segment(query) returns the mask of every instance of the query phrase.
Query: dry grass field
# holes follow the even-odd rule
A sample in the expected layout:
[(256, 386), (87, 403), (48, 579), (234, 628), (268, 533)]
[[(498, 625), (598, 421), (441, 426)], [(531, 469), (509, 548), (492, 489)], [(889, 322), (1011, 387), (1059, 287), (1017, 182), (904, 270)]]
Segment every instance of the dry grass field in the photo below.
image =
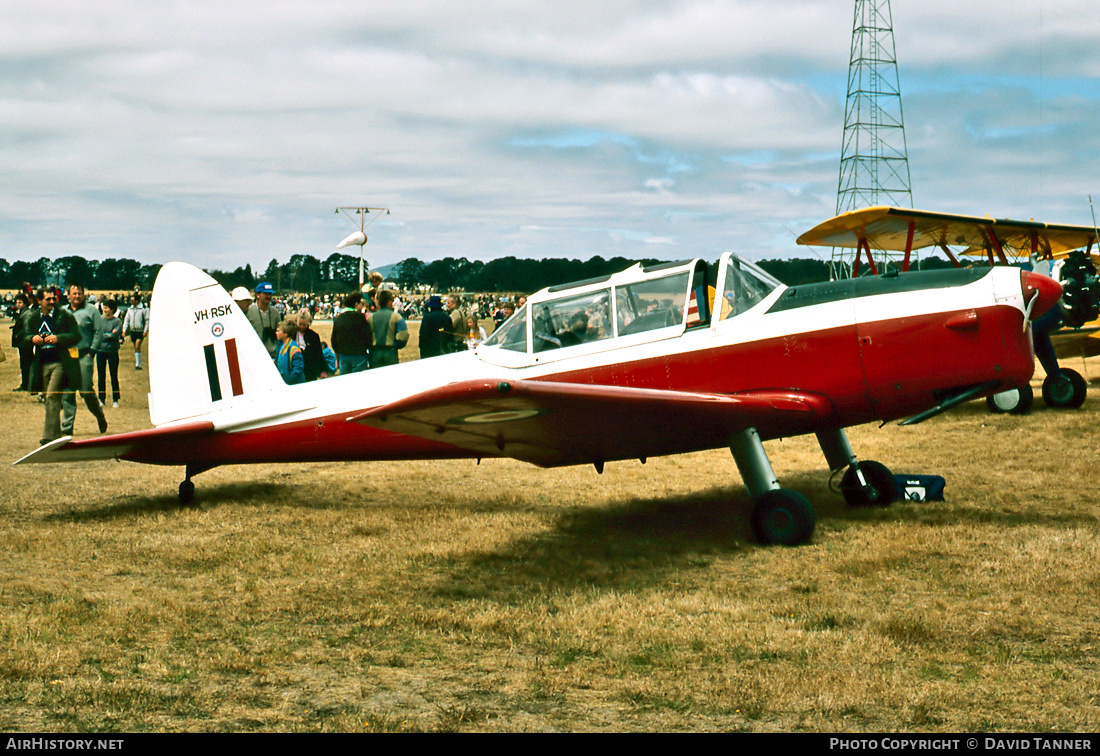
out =
[[(181, 509), (175, 497), (182, 470), (111, 462), (12, 468), (10, 463), (34, 448), (41, 434), (42, 404), (8, 389), (17, 384), (15, 354), (6, 346), (8, 361), (0, 365), (0, 460), (0, 612), (0, 731), (1100, 731), (1100, 507), (1094, 490), (1100, 458), (1096, 426), (1100, 400), (1094, 391), (1081, 411), (1050, 411), (1038, 400), (1030, 417), (992, 416), (977, 402), (912, 428), (864, 426), (849, 431), (856, 452), (903, 472), (939, 473), (947, 477), (946, 501), (850, 511), (829, 489), (821, 455), (811, 438), (768, 443), (780, 480), (808, 495), (819, 513), (813, 543), (794, 549), (757, 547), (749, 537), (747, 500), (728, 451), (608, 465), (602, 477), (590, 467), (546, 471), (514, 461), (235, 466), (198, 475), (196, 503)], [(122, 355), (123, 404), (107, 413), (114, 431), (147, 427), (147, 372), (135, 372), (129, 348)], [(90, 434), (93, 420), (80, 408), (76, 435)]]

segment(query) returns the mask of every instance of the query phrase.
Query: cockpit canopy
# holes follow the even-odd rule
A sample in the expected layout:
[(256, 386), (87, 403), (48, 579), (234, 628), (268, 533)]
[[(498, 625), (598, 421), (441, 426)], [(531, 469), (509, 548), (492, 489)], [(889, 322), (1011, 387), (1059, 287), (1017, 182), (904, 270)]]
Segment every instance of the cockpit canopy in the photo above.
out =
[(617, 274), (544, 289), (530, 296), (527, 303), (497, 330), (482, 346), (531, 355), (614, 339), (624, 345), (664, 338), (711, 324), (713, 303), (719, 302), (718, 320), (723, 320), (746, 311), (782, 284), (757, 266), (731, 253), (725, 253), (720, 260), (714, 277), (706, 261), (699, 259), (643, 267), (639, 264)]

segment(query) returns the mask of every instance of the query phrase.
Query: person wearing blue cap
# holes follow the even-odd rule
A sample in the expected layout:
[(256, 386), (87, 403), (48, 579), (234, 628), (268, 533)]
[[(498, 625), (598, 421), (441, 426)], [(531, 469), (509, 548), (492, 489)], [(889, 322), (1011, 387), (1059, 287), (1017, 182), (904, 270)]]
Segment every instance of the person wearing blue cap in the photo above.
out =
[(274, 293), (273, 286), (268, 282), (261, 282), (256, 287), (256, 299), (249, 308), (247, 315), (249, 321), (262, 340), (270, 355), (274, 360), (276, 349), (279, 343), (275, 332), (281, 319), (277, 310), (271, 306)]
[(420, 327), (419, 346), (421, 358), (434, 357), (443, 353), (444, 345), (448, 343), (453, 339), (450, 316), (443, 311), (443, 306), (439, 296), (433, 294), (426, 303), (426, 311)]

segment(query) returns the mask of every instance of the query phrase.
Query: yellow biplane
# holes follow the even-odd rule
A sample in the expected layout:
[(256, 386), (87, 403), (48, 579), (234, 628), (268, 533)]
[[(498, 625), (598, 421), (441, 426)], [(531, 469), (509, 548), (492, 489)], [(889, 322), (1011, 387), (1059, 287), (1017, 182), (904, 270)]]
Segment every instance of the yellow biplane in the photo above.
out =
[[(991, 265), (1008, 265), (1010, 260), (1030, 260), (1037, 270), (1059, 280), (1065, 289), (1061, 306), (1034, 324), (1036, 354), (1048, 375), (1043, 385), (1044, 402), (1053, 407), (1078, 407), (1085, 399), (1087, 383), (1076, 371), (1058, 366), (1057, 357), (1074, 355), (1093, 356), (1100, 353), (1100, 322), (1096, 321), (1100, 304), (1100, 287), (1095, 266), (1100, 257), (1093, 254), (1093, 244), (1099, 240), (1094, 227), (951, 214), (882, 206), (877, 206), (845, 213), (819, 224), (796, 239), (800, 245), (855, 249), (851, 276), (858, 277), (863, 255), (873, 276), (879, 272), (871, 249), (903, 254), (899, 269), (908, 271), (914, 250), (936, 247), (957, 267), (963, 267), (960, 257), (981, 257)], [(1033, 398), (1030, 385), (988, 398), (991, 411), (1021, 413), (1029, 411)], [(1060, 334), (1057, 354), (1049, 333), (1062, 323), (1074, 329), (1073, 334)]]

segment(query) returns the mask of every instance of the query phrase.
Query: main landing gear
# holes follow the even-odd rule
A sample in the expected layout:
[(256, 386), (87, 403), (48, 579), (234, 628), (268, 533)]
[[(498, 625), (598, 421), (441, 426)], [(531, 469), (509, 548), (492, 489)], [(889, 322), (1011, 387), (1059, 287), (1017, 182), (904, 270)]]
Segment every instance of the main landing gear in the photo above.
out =
[(1087, 395), (1087, 383), (1081, 374), (1071, 369), (1065, 368), (1060, 368), (1055, 372), (1048, 374), (1043, 383), (1042, 394), (1045, 403), (1050, 407), (1059, 408), (1076, 409), (1084, 403)]
[(754, 534), (758, 541), (765, 544), (798, 545), (810, 541), (816, 522), (815, 514), (811, 504), (803, 495), (793, 490), (779, 488), (767, 492), (758, 498), (752, 513), (751, 521)]
[(840, 483), (840, 491), (849, 506), (856, 507), (876, 505), (887, 506), (900, 498), (900, 493), (893, 475), (887, 467), (879, 462), (867, 460), (858, 461), (843, 429), (828, 431), (820, 431), (816, 435), (830, 470), (835, 472), (848, 467)]
[(899, 498), (898, 487), (890, 470), (880, 463), (873, 461), (862, 461), (849, 466), (840, 483), (840, 490), (846, 501), (851, 507), (873, 506), (887, 506)]
[(1042, 397), (1048, 407), (1060, 409), (1077, 409), (1083, 404), (1087, 396), (1087, 382), (1078, 372), (1059, 365), (1050, 334), (1061, 322), (1064, 309), (1055, 307), (1033, 324), (1033, 341), (1036, 355), (1046, 374), (1042, 387)]
[[(732, 435), (730, 448), (749, 495), (755, 500), (751, 521), (754, 534), (760, 543), (792, 546), (808, 542), (812, 536), (816, 522), (813, 506), (801, 493), (780, 487), (756, 429), (749, 428)], [(888, 468), (878, 462), (857, 460), (843, 429), (817, 432), (817, 437), (830, 469), (836, 471), (848, 467), (841, 484), (841, 491), (850, 506), (880, 505), (885, 506), (900, 498), (897, 485)]]
[(812, 505), (801, 493), (780, 487), (756, 429), (750, 427), (733, 435), (730, 442), (730, 448), (749, 495), (755, 500), (751, 521), (754, 534), (759, 543), (793, 546), (807, 542), (811, 538), (816, 522)]

